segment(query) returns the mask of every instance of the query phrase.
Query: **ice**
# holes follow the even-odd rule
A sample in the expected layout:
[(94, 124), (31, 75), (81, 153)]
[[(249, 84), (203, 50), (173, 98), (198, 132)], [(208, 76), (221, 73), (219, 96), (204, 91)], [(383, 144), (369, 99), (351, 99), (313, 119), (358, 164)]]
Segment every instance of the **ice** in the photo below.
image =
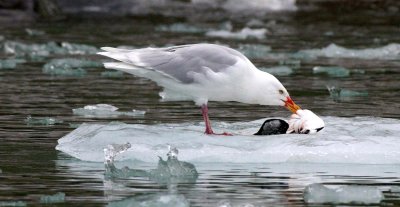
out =
[(278, 76), (288, 76), (292, 74), (294, 70), (286, 66), (276, 66), (274, 67), (268, 67), (270, 68), (262, 67), (257, 68), (265, 72), (267, 72), (273, 75)]
[(95, 105), (88, 105), (82, 108), (79, 108), (73, 109), (73, 114), (78, 115), (89, 117), (107, 118), (107, 117), (128, 116), (143, 116), (145, 113), (145, 111), (135, 110), (131, 110), (133, 111), (129, 112), (116, 111), (119, 109), (116, 107), (111, 105), (105, 104), (97, 104)]
[(101, 72), (101, 76), (103, 77), (112, 78), (118, 78), (123, 77), (123, 72), (121, 71), (103, 71), (105, 72)]
[(131, 148), (131, 144), (128, 142), (126, 143), (121, 145), (115, 144), (111, 144), (104, 148), (105, 162), (106, 163), (114, 162), (115, 156), (124, 152), (130, 148)]
[(28, 125), (43, 125), (47, 126), (52, 125), (63, 123), (63, 121), (62, 120), (58, 120), (54, 118), (48, 117), (36, 118), (29, 116), (25, 119), (25, 123)]
[(156, 195), (145, 195), (128, 198), (118, 201), (113, 201), (108, 204), (107, 207), (189, 207), (190, 203), (183, 195), (179, 194), (158, 194)]
[(390, 192), (396, 193), (400, 193), (400, 186), (393, 186), (390, 188)]
[(119, 178), (140, 177), (147, 177), (160, 183), (178, 183), (182, 182), (187, 183), (193, 183), (197, 179), (198, 175), (197, 171), (194, 165), (190, 163), (178, 160), (178, 149), (169, 145), (168, 146), (167, 160), (165, 162), (160, 156), (158, 163), (157, 168), (148, 171), (140, 169), (131, 169), (127, 167), (120, 169), (115, 167), (114, 163), (115, 157), (119, 154), (121, 154), (131, 148), (130, 142), (122, 145), (117, 144), (113, 144), (109, 145), (104, 149), (105, 165), (106, 170), (105, 172), (105, 176), (111, 178), (115, 177)]
[(162, 25), (155, 27), (156, 31), (170, 32), (183, 33), (203, 33), (207, 31), (209, 29), (205, 29), (191, 25), (190, 25), (183, 23), (173, 23), (175, 24), (167, 25)]
[(335, 86), (327, 86), (327, 88), (330, 94), (330, 97), (335, 101), (341, 101), (348, 98), (355, 97), (366, 97), (368, 96), (368, 92), (364, 91), (356, 91), (345, 89), (340, 88)]
[(40, 203), (44, 204), (61, 203), (65, 202), (65, 193), (61, 192), (59, 192), (53, 195), (44, 195), (40, 197)]
[(206, 36), (213, 37), (225, 38), (232, 39), (249, 39), (253, 38), (258, 39), (264, 39), (267, 32), (267, 29), (263, 28), (259, 29), (253, 29), (246, 27), (239, 31), (235, 32), (228, 30), (220, 30), (210, 31), (206, 32)]
[(27, 62), (23, 59), (2, 59), (4, 60), (0, 60), (0, 69), (11, 69), (16, 68), (17, 64), (23, 63)]
[(62, 48), (66, 49), (67, 53), (70, 54), (76, 55), (78, 54), (82, 55), (85, 54), (95, 54), (100, 51), (96, 48), (96, 47), (88, 45), (82, 44), (69, 43), (67, 42), (62, 42), (61, 45)]
[(342, 204), (346, 203), (369, 204), (375, 204), (380, 202), (384, 197), (383, 193), (376, 187), (372, 186), (367, 186), (347, 185), (335, 187), (330, 187), (320, 184), (311, 184), (305, 188), (304, 193), (304, 201), (307, 203), (329, 203)]
[(89, 68), (102, 67), (102, 63), (88, 60), (80, 59), (68, 58), (65, 58), (61, 59), (54, 59), (44, 65), (42, 69), (43, 73), (59, 76), (78, 76), (76, 77), (84, 76), (88, 73), (87, 72), (84, 68)]
[(262, 45), (258, 44), (239, 44), (238, 48), (236, 49), (238, 50), (248, 58), (265, 58), (266, 55), (271, 51), (271, 47), (269, 46)]
[(26, 28), (25, 30), (28, 35), (33, 36), (40, 36), (45, 34), (45, 32), (40, 30), (30, 29), (31, 28)]
[(27, 206), (27, 203), (24, 201), (0, 201), (0, 207), (23, 207)]
[[(296, 0), (254, 0), (250, 1), (232, 0), (228, 0), (223, 4), (223, 8), (229, 11), (234, 12), (238, 12), (246, 10), (262, 10), (267, 11), (265, 10), (278, 11), (293, 11), (297, 10), (296, 4)], [(198, 1), (210, 1), (208, 0), (195, 0)]]
[(351, 118), (329, 117), (321, 117), (325, 123), (325, 129), (313, 135), (295, 134), (289, 134), (273, 136), (254, 136), (264, 121), (260, 120), (249, 122), (228, 123), (213, 121), (214, 131), (226, 131), (234, 134), (234, 136), (210, 136), (204, 134), (204, 123), (196, 123), (168, 124), (149, 125), (116, 123), (104, 124), (84, 124), (70, 133), (58, 140), (57, 149), (81, 160), (99, 162), (104, 162), (103, 148), (110, 144), (120, 144), (131, 143), (133, 147), (125, 152), (122, 157), (117, 157), (117, 160), (134, 160), (155, 163), (159, 161), (157, 156), (163, 156), (167, 150), (167, 143), (180, 149), (180, 159), (193, 163), (219, 163), (223, 162), (242, 163), (280, 163), (284, 162), (293, 163), (348, 163), (371, 164), (400, 164), (400, 140), (398, 136), (400, 132), (400, 120), (374, 117), (355, 117)]
[(398, 59), (400, 56), (400, 44), (393, 43), (388, 45), (376, 48), (356, 49), (349, 49), (332, 43), (326, 47), (321, 49), (312, 49), (299, 51), (299, 53), (311, 57), (319, 57), (342, 58), (350, 58), (371, 59)]
[(328, 76), (335, 77), (347, 77), (350, 75), (350, 71), (347, 69), (342, 67), (336, 66), (329, 66), (325, 67), (321, 66), (317, 66), (313, 68), (313, 73), (316, 74), (327, 74)]
[(300, 60), (286, 59), (287, 60), (283, 60), (279, 61), (279, 64), (285, 66), (287, 66), (294, 69), (299, 69), (301, 66), (301, 62)]
[(97, 48), (92, 46), (80, 44), (75, 44), (66, 42), (62, 42), (60, 45), (55, 42), (49, 42), (41, 44), (27, 44), (15, 41), (6, 41), (2, 43), (2, 48), (4, 53), (14, 55), (19, 57), (26, 56), (32, 58), (45, 57), (56, 54), (58, 55), (79, 54), (94, 54), (99, 51)]

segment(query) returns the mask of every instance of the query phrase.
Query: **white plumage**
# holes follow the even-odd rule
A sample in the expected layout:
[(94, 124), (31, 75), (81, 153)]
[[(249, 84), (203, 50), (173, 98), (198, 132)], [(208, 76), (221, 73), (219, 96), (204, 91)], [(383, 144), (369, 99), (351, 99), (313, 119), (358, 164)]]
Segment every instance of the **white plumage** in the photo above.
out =
[(290, 98), (288, 92), (284, 87), (275, 77), (268, 73), (259, 70), (243, 55), (239, 52), (228, 47), (212, 44), (193, 44), (162, 48), (147, 48), (130, 50), (107, 47), (101, 48), (107, 52), (98, 53), (119, 61), (104, 63), (104, 67), (123, 71), (138, 76), (150, 79), (165, 89), (159, 94), (165, 101), (193, 100), (197, 105), (202, 106), (204, 119), (206, 123), (206, 133), (213, 134), (208, 118), (207, 109), (207, 101), (233, 101), (252, 104), (269, 105), (280, 105), (285, 106), (294, 112), (299, 108)]

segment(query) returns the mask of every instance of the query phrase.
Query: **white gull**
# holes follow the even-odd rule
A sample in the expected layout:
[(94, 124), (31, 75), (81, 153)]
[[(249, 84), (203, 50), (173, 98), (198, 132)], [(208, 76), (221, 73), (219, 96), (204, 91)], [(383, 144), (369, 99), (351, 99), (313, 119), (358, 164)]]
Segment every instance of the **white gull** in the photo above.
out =
[(300, 108), (293, 102), (284, 86), (280, 82), (277, 78), (270, 74), (257, 69), (244, 55), (233, 49), (223, 46), (212, 44), (193, 44), (189, 45), (185, 45), (162, 48), (147, 48), (130, 50), (107, 47), (102, 47), (106, 52), (97, 53), (119, 61), (104, 63), (104, 67), (123, 71), (138, 76), (150, 79), (165, 89), (160, 95), (164, 101), (194, 101), (196, 105), (201, 106), (202, 112), (206, 127), (205, 134), (215, 134), (212, 130), (208, 115), (208, 109), (207, 105), (208, 101), (233, 101), (251, 104), (268, 105), (279, 105), (284, 106), (294, 113)]

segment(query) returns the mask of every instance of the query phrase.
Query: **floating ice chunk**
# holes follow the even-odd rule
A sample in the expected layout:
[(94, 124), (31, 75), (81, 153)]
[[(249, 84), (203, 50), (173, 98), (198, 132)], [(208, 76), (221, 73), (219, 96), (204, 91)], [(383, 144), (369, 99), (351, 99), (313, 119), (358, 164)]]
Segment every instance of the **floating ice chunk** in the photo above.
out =
[(40, 197), (40, 203), (45, 204), (57, 203), (61, 203), (65, 202), (65, 193), (61, 192), (59, 192), (53, 195), (44, 195)]
[(45, 34), (45, 32), (40, 30), (30, 29), (31, 28), (26, 28), (25, 31), (28, 35), (33, 36), (40, 36)]
[(27, 62), (23, 59), (2, 59), (4, 60), (0, 60), (0, 69), (11, 69), (16, 68), (17, 64), (23, 63)]
[(337, 204), (344, 203), (372, 204), (380, 203), (384, 196), (382, 192), (376, 187), (372, 186), (363, 186), (351, 185), (341, 186), (334, 188), (330, 187), (320, 184), (311, 184), (305, 188), (303, 196), (306, 203), (333, 203)]
[(101, 76), (103, 77), (112, 78), (118, 78), (123, 77), (123, 72), (121, 71), (103, 71), (105, 72), (101, 72)]
[(301, 62), (302, 61), (298, 60), (286, 59), (288, 60), (283, 60), (279, 61), (279, 64), (282, 65), (287, 66), (294, 69), (297, 69), (301, 67)]
[(67, 53), (70, 54), (76, 55), (77, 54), (95, 54), (100, 51), (96, 48), (96, 47), (88, 45), (81, 44), (77, 44), (65, 42), (62, 42), (61, 45), (62, 48), (66, 49)]
[(260, 27), (264, 26), (264, 22), (258, 19), (253, 19), (249, 20), (246, 24), (246, 26), (251, 27)]
[(273, 75), (280, 76), (288, 76), (292, 74), (294, 70), (286, 66), (277, 66), (275, 67), (268, 67), (270, 68), (263, 67), (257, 68), (265, 72), (267, 72)]
[(336, 66), (331, 66), (325, 67), (321, 66), (317, 66), (313, 68), (313, 73), (316, 74), (322, 74), (320, 73), (327, 74), (328, 76), (335, 77), (347, 77), (350, 75), (350, 71), (347, 69), (342, 67)]
[(263, 58), (271, 51), (271, 47), (269, 46), (262, 45), (258, 44), (239, 44), (239, 45), (237, 49), (247, 57), (250, 58)]
[(98, 104), (94, 105), (90, 105), (84, 106), (84, 109), (89, 110), (98, 110), (109, 111), (113, 112), (118, 110), (118, 108), (114, 106), (107, 104)]
[(190, 25), (183, 23), (173, 23), (175, 24), (167, 25), (162, 25), (155, 27), (156, 31), (170, 32), (183, 33), (203, 33), (207, 31), (207, 29), (205, 29), (191, 25)]
[(341, 101), (347, 98), (356, 97), (366, 97), (368, 96), (368, 92), (364, 91), (356, 91), (344, 89), (339, 88), (335, 86), (327, 86), (327, 88), (330, 94), (330, 97), (335, 101)]
[(111, 105), (105, 104), (98, 104), (96, 105), (88, 105), (82, 108), (73, 109), (73, 114), (78, 115), (90, 117), (96, 117), (100, 118), (103, 117), (103, 118), (107, 117), (128, 116), (143, 116), (145, 113), (145, 111), (135, 110), (130, 111), (132, 112), (126, 112), (116, 111), (119, 109), (116, 107)]
[(25, 119), (25, 123), (28, 125), (43, 125), (47, 126), (52, 125), (63, 123), (63, 121), (62, 120), (58, 120), (54, 118), (48, 117), (38, 118), (34, 118), (30, 116), (29, 116)]
[(249, 122), (228, 123), (214, 122), (215, 131), (229, 131), (235, 135), (230, 137), (210, 136), (204, 134), (204, 125), (191, 123), (150, 125), (114, 123), (106, 124), (84, 124), (58, 140), (56, 149), (84, 161), (104, 162), (103, 148), (110, 144), (124, 144), (128, 142), (133, 144), (135, 150), (127, 150), (118, 160), (135, 160), (156, 163), (160, 160), (155, 155), (164, 155), (167, 150), (167, 143), (180, 149), (179, 158), (188, 162), (219, 163), (223, 162), (242, 163), (270, 163), (293, 162), (318, 163), (348, 163), (371, 164), (400, 164), (400, 141), (397, 137), (400, 133), (400, 120), (368, 117), (341, 118), (337, 117), (321, 117), (325, 123), (326, 127), (318, 133), (306, 136), (301, 134), (287, 134), (275, 136), (257, 136), (251, 135), (258, 131), (264, 120)]
[(302, 50), (298, 52), (311, 57), (319, 57), (342, 58), (350, 58), (371, 59), (396, 59), (400, 57), (400, 44), (393, 43), (385, 46), (376, 48), (356, 49), (349, 49), (337, 45), (332, 43), (328, 46), (324, 48), (320, 49), (316, 49)]
[(23, 201), (0, 201), (0, 206), (3, 207), (3, 206), (6, 207), (23, 207), (27, 206), (27, 203)]
[(102, 64), (98, 62), (87, 60), (78, 59), (70, 58), (65, 58), (63, 59), (54, 59), (44, 65), (42, 69), (43, 73), (59, 76), (85, 76), (87, 73), (85, 69), (82, 68), (87, 68), (102, 67)]
[(225, 38), (232, 39), (247, 39), (251, 38), (260, 39), (264, 39), (267, 32), (267, 29), (263, 28), (259, 29), (253, 29), (246, 27), (241, 30), (237, 32), (227, 31), (229, 30), (224, 30), (208, 31), (206, 34), (206, 36), (213, 37)]
[(124, 199), (120, 201), (113, 201), (108, 204), (107, 207), (129, 207), (127, 206), (138, 207), (188, 207), (190, 206), (190, 202), (182, 195), (178, 194), (179, 195), (171, 194), (166, 194), (164, 195), (149, 195), (137, 196), (129, 198)]
[(66, 42), (62, 42), (61, 45), (54, 42), (49, 42), (42, 44), (27, 44), (19, 42), (13, 41), (5, 41), (2, 45), (3, 50), (5, 54), (10, 54), (18, 56), (27, 56), (33, 58), (42, 57), (46, 57), (50, 55), (56, 54), (60, 55), (75, 54), (95, 54), (99, 50), (92, 46), (80, 44), (75, 44)]
[[(229, 11), (233, 12), (237, 12), (249, 10), (274, 11), (293, 11), (297, 10), (296, 4), (296, 0), (254, 0), (250, 1), (232, 0), (228, 0), (223, 4), (223, 8)], [(208, 1), (206, 0), (195, 0), (198, 1)]]

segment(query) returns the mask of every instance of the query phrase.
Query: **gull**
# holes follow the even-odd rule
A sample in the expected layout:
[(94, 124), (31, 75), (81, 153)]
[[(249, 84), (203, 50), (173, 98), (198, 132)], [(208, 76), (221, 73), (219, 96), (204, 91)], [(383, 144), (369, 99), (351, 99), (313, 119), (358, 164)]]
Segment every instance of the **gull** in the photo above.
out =
[[(160, 94), (163, 101), (192, 101), (197, 105), (201, 107), (203, 117), (205, 124), (205, 134), (216, 134), (212, 129), (208, 114), (208, 101), (226, 102), (231, 101), (250, 104), (269, 105), (279, 105), (284, 106), (295, 114), (300, 107), (294, 103), (286, 89), (278, 79), (272, 75), (256, 68), (243, 54), (229, 47), (213, 44), (200, 43), (160, 48), (124, 49), (108, 47), (101, 47), (106, 52), (99, 52), (98, 54), (114, 59), (117, 62), (108, 62), (104, 63), (104, 67), (121, 71), (149, 79), (155, 82), (164, 89)], [(231, 135), (225, 132), (221, 135)]]

